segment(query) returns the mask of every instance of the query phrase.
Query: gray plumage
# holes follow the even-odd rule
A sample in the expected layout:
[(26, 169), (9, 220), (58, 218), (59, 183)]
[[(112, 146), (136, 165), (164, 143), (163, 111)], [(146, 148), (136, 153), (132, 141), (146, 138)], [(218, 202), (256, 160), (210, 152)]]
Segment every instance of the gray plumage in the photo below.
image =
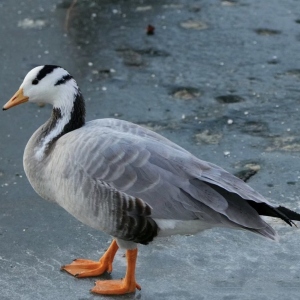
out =
[[(291, 220), (280, 207), (276, 207), (242, 181), (216, 165), (200, 160), (179, 146), (158, 134), (140, 126), (124, 121), (113, 119), (102, 119), (84, 123), (84, 103), (75, 81), (65, 70), (58, 68), (44, 70), (40, 66), (29, 73), (21, 86), (26, 93), (30, 81), (39, 76), (40, 92), (43, 93), (43, 83), (53, 89), (52, 96), (44, 93), (40, 99), (54, 105), (57, 115), (36, 131), (27, 144), (24, 155), (24, 167), (29, 180), (36, 192), (45, 199), (56, 202), (83, 223), (107, 233), (117, 238), (118, 244), (130, 249), (137, 243), (147, 244), (156, 236), (162, 236), (174, 234), (194, 233), (214, 227), (225, 227), (248, 230), (272, 239), (276, 239), (276, 233), (258, 214), (263, 214), (280, 217), (291, 225)], [(294, 213), (293, 217), (300, 218)], [(30, 102), (30, 91), (28, 95)]]
[[(241, 197), (258, 202), (264, 202), (264, 198), (243, 182), (220, 168), (200, 160), (178, 146), (157, 134), (146, 129), (124, 121), (112, 119), (103, 119), (86, 123), (83, 127), (68, 133), (57, 140), (54, 148), (44, 162), (43, 167), (37, 179), (36, 164), (31, 170), (30, 166), (34, 160), (35, 137), (30, 140), (24, 154), (24, 166), (32, 185), (39, 181), (43, 181), (43, 186), (35, 189), (43, 197), (55, 201), (82, 222), (90, 226), (122, 239), (122, 229), (116, 230), (122, 220), (115, 219), (121, 215), (116, 212), (121, 204), (118, 200), (121, 194), (124, 202), (133, 201), (137, 198), (142, 199), (143, 205), (149, 208), (149, 212), (145, 216), (148, 220), (153, 219), (189, 221), (199, 220), (207, 224), (208, 228), (218, 226), (244, 227), (254, 230), (258, 230), (261, 234), (273, 237), (275, 233), (268, 224), (263, 221), (255, 210), (245, 201), (232, 201), (223, 197), (204, 182), (214, 183), (226, 189), (238, 193)], [(38, 130), (35, 136), (40, 135)], [(140, 224), (130, 224), (134, 226)]]

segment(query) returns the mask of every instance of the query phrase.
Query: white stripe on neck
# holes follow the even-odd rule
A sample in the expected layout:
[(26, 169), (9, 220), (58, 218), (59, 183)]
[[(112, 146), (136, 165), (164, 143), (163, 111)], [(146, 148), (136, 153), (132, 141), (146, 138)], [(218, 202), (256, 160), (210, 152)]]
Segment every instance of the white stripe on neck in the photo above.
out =
[(45, 152), (50, 142), (54, 139), (61, 134), (66, 124), (68, 124), (71, 118), (71, 116), (78, 89), (76, 82), (72, 79), (67, 84), (61, 85), (64, 89), (63, 93), (63, 97), (61, 97), (54, 102), (53, 108), (59, 109), (61, 114), (61, 118), (57, 122), (55, 127), (42, 139), (37, 147), (35, 147), (35, 158), (40, 162), (45, 156)]

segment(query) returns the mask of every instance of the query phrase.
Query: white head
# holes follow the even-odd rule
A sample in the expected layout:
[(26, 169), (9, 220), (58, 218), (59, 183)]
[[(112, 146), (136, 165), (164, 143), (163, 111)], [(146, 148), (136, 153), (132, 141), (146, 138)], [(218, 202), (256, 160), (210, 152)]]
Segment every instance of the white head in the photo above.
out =
[(14, 106), (28, 101), (36, 103), (40, 102), (52, 104), (55, 107), (68, 107), (73, 105), (74, 98), (78, 91), (78, 87), (75, 80), (73, 78), (67, 71), (60, 67), (51, 65), (47, 65), (43, 66), (39, 66), (31, 70), (26, 76), (17, 92), (5, 105), (2, 109), (7, 109)]

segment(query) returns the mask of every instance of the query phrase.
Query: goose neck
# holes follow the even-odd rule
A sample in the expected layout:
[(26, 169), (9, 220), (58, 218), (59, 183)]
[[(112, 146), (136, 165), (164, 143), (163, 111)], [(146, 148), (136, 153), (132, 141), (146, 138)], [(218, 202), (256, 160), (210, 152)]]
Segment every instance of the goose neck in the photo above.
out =
[(57, 140), (64, 135), (83, 126), (85, 123), (85, 109), (84, 100), (82, 96), (80, 91), (78, 90), (76, 94), (73, 101), (63, 101), (55, 103), (53, 107), (52, 113), (50, 118), (41, 129), (41, 130), (35, 151), (35, 155), (38, 160), (42, 160), (51, 150)]

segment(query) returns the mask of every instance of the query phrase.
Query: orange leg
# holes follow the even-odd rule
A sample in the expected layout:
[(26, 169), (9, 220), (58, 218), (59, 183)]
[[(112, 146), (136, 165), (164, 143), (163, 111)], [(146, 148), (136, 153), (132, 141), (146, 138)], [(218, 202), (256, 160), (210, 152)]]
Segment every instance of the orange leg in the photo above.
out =
[(71, 264), (62, 266), (61, 269), (78, 278), (87, 277), (99, 276), (105, 272), (112, 273), (112, 265), (114, 257), (119, 247), (118, 246), (115, 240), (113, 240), (110, 246), (98, 262), (90, 260), (84, 259), (75, 259)]
[(106, 280), (102, 281), (100, 280), (96, 281), (95, 286), (91, 291), (91, 292), (99, 294), (110, 295), (117, 295), (135, 292), (136, 288), (140, 290), (142, 288), (137, 284), (135, 280), (135, 274), (136, 262), (138, 250), (137, 249), (131, 250), (126, 250), (127, 264), (127, 269), (126, 274), (124, 279), (118, 280)]

